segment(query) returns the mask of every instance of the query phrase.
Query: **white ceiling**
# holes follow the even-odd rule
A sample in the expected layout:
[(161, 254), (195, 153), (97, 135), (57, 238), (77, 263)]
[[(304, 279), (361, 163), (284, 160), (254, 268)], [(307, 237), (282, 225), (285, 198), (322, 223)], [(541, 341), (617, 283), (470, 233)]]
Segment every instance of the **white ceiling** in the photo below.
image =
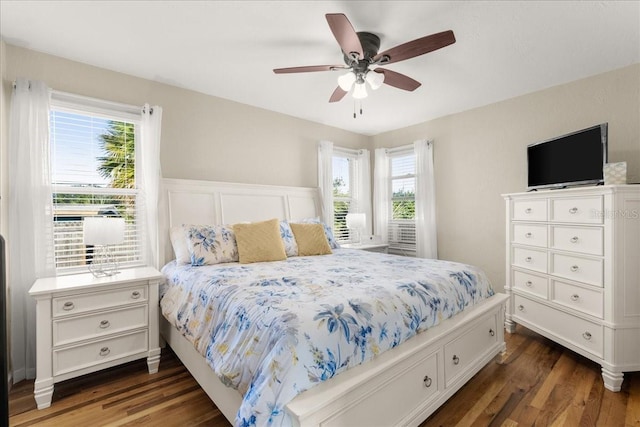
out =
[[(22, 1), (0, 0), (0, 35), (8, 43), (116, 71), (185, 88), (367, 135), (374, 135), (640, 62), (640, 1), (442, 1), (53, 1)], [(354, 104), (350, 95), (334, 105), (327, 102), (336, 85), (337, 72), (274, 75), (273, 68), (307, 65), (342, 64), (342, 54), (326, 22), (325, 13), (345, 13), (357, 31), (369, 31), (381, 36), (381, 51), (422, 36), (451, 29), (458, 40), (455, 44), (425, 55), (387, 66), (423, 83), (414, 93), (384, 85), (363, 101), (364, 115), (353, 118)]]

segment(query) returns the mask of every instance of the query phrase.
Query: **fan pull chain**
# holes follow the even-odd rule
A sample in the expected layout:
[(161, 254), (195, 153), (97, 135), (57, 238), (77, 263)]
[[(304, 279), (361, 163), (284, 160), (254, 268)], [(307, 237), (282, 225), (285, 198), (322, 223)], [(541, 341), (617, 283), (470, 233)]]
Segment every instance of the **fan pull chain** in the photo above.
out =
[(360, 100), (356, 101), (354, 98), (353, 107), (353, 118), (356, 119), (357, 117), (356, 109), (357, 111), (356, 105), (358, 102), (359, 110), (359, 114), (362, 115), (363, 115), (362, 101)]

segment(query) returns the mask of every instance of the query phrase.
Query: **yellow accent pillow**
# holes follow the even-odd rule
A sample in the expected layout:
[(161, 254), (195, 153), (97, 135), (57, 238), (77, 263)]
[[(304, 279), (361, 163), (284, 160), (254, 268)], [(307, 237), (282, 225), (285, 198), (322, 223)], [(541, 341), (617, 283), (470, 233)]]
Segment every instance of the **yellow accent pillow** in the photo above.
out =
[(332, 252), (331, 247), (330, 247), (322, 224), (310, 224), (290, 223), (291, 228), (298, 246), (298, 256), (305, 256), (331, 254)]
[(283, 242), (280, 233), (279, 219), (272, 219), (272, 220), (250, 223), (241, 223), (233, 225), (233, 229), (236, 239), (240, 263), (266, 262), (284, 260), (287, 258)]

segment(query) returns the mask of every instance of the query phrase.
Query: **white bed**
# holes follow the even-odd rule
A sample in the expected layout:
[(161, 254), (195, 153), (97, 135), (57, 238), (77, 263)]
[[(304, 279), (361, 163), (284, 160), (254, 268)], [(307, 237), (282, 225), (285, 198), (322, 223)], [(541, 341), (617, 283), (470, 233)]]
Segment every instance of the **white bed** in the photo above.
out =
[[(340, 374), (299, 395), (285, 406), (294, 424), (302, 426), (365, 426), (417, 425), (432, 413), (484, 366), (505, 349), (503, 327), (505, 295), (497, 294), (485, 300), (365, 363)], [(282, 187), (168, 179), (163, 181), (168, 209), (161, 217), (160, 242), (167, 262), (173, 258), (168, 229), (173, 225), (188, 224), (229, 224), (273, 218), (292, 220), (321, 216), (321, 205), (317, 189), (310, 188)], [(243, 398), (237, 391), (222, 384), (201, 355), (183, 335), (161, 316), (161, 334), (191, 373), (232, 424)]]

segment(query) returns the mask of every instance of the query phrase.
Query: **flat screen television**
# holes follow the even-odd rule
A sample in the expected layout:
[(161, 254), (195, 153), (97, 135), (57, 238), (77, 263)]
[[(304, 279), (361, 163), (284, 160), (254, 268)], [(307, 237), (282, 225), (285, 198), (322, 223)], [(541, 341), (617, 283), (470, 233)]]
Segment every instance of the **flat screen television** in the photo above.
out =
[(562, 136), (528, 145), (527, 150), (528, 178), (528, 190), (546, 188), (560, 188), (577, 185), (595, 185), (603, 183), (603, 167), (607, 160), (607, 134), (608, 124), (605, 123), (567, 134)]

